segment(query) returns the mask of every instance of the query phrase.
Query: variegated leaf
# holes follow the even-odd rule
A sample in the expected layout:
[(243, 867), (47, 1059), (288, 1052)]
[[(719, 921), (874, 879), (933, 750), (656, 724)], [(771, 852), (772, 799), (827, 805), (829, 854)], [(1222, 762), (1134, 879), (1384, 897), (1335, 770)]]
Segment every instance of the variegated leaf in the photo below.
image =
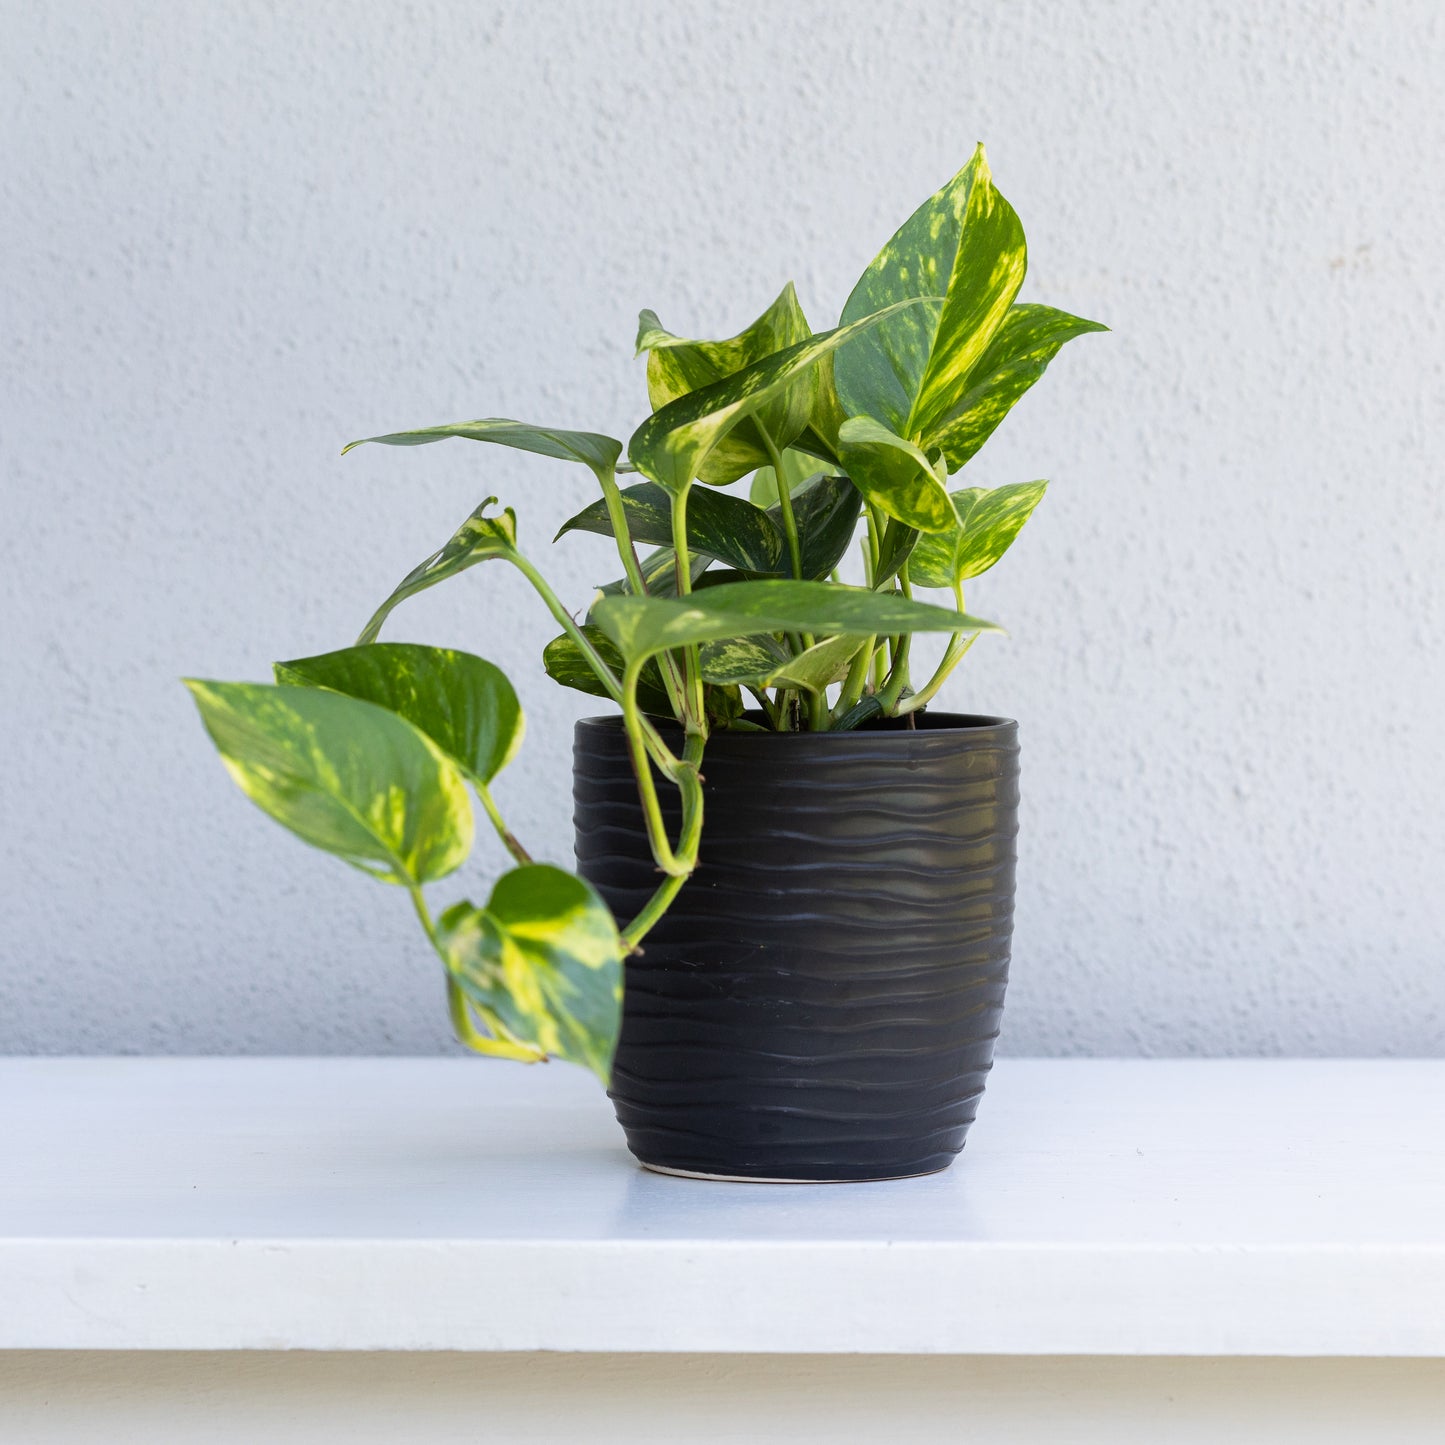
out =
[(954, 405), (932, 423), (928, 441), (942, 450), (951, 472), (961, 467), (979, 450), (1015, 403), (1043, 374), (1052, 359), (1066, 342), (1085, 333), (1108, 331), (1107, 327), (1045, 305), (1013, 305), (968, 377), (966, 386)]
[(481, 562), (515, 553), (516, 528), (514, 511), (508, 507), (499, 515), (492, 517), (485, 516), (486, 509), (498, 500), (489, 496), (467, 519), (444, 547), (413, 569), (374, 614), (358, 638), (358, 646), (374, 642), (387, 618), (400, 602)]
[(622, 453), (622, 442), (602, 434), (537, 426), (508, 419), (490, 418), (389, 434), (353, 441), (343, 448), (343, 455), (361, 444), (376, 443), (397, 446), (415, 446), (453, 438), (460, 438), (493, 443), (550, 457), (583, 463), (597, 473), (611, 473)]
[[(790, 448), (782, 453), (785, 478), (789, 487), (790, 496), (820, 472), (817, 459), (812, 456)], [(749, 487), (749, 498), (754, 504), (765, 508), (775, 506), (778, 501), (778, 489), (774, 468), (770, 465), (758, 468), (751, 479)]]
[[(719, 491), (693, 490), (686, 509), (689, 548), (745, 571), (772, 573), (784, 568), (786, 543), (782, 530), (765, 510), (744, 499)], [(655, 546), (670, 546), (672, 539), (672, 495), (651, 482), (624, 489), (621, 496), (632, 541)], [(564, 523), (556, 536), (577, 530), (613, 536), (612, 522), (605, 501), (597, 501)]]
[[(648, 554), (640, 560), (641, 574), (649, 595), (662, 596), (678, 596), (675, 555), (670, 547), (665, 547)], [(692, 554), (689, 559), (690, 585), (697, 586), (712, 563), (712, 558), (706, 554)], [(633, 589), (629, 578), (619, 578), (600, 585), (598, 591), (602, 596), (630, 595)]]
[(526, 864), (501, 876), (483, 908), (464, 901), (447, 910), (438, 921), (438, 940), (451, 972), (477, 1014), (500, 1036), (587, 1067), (607, 1084), (620, 1021), (623, 945), (609, 909), (588, 883), (568, 871), (546, 864)]
[(388, 708), (420, 730), (479, 786), (485, 788), (520, 749), (525, 721), (514, 689), (504, 673), (492, 663), (466, 652), (413, 644), (375, 643), (274, 665), (276, 681), (283, 685), (323, 687)]
[[(768, 309), (737, 336), (721, 341), (690, 340), (667, 333), (651, 310), (640, 313), (637, 352), (648, 351), (647, 376), (650, 402), (655, 411), (687, 394), (738, 373), (759, 360), (806, 340), (811, 333), (791, 282)], [(758, 430), (762, 426), (778, 449), (788, 446), (807, 424), (814, 400), (812, 372), (805, 372), (722, 439), (701, 468), (700, 479), (715, 485), (728, 484), (770, 460)]]
[[(544, 669), (552, 679), (562, 685), (593, 696), (610, 698), (611, 694), (589, 665), (572, 637), (564, 633), (549, 642), (543, 652)], [(671, 705), (657, 662), (651, 661), (643, 666), (638, 685), (638, 702), (644, 712), (660, 716), (670, 715)], [(616, 644), (600, 627), (588, 623), (580, 629), (588, 642), (617, 676), (621, 675), (624, 663)]]
[(869, 415), (849, 418), (840, 429), (840, 446), (843, 463), (855, 487), (867, 501), (907, 526), (928, 532), (942, 531), (951, 525), (953, 516), (946, 489), (923, 450)]
[(770, 634), (758, 634), (707, 643), (700, 650), (700, 667), (705, 681), (724, 685), (755, 684), (788, 663), (791, 653)]
[(232, 778), (254, 803), (303, 840), (384, 881), (417, 885), (450, 874), (467, 858), (473, 839), (473, 816), (460, 769), (408, 721), (375, 703), (319, 688), (187, 680), (206, 727)]
[(965, 381), (1001, 323), (1022, 284), (1026, 268), (1026, 247), (1019, 219), (993, 185), (981, 144), (966, 167), (913, 214), (870, 264), (847, 301), (842, 317), (844, 324), (907, 298), (938, 298), (890, 318), (885, 325), (853, 342), (835, 358), (835, 382), (843, 409), (849, 416), (872, 415), (909, 440), (926, 442), (934, 425), (951, 412), (965, 391)]
[[(840, 561), (854, 538), (863, 498), (846, 476), (820, 475), (790, 496), (799, 537), (803, 580), (817, 580), (827, 577)], [(781, 529), (781, 507), (776, 505), (768, 510)], [(789, 570), (785, 553), (778, 566), (780, 573)]]
[(988, 489), (966, 488), (950, 494), (956, 522), (949, 531), (921, 538), (909, 561), (909, 576), (914, 582), (927, 587), (948, 588), (988, 571), (1007, 551), (1045, 493), (1048, 483), (1043, 480)]
[(690, 486), (719, 442), (740, 423), (757, 414), (833, 350), (890, 317), (919, 304), (910, 297), (890, 307), (770, 355), (732, 375), (672, 401), (644, 421), (629, 440), (630, 459), (645, 476), (676, 493)]
[(700, 590), (683, 599), (604, 597), (593, 606), (595, 620), (613, 639), (630, 666), (666, 649), (776, 631), (791, 631), (862, 636), (919, 632), (967, 632), (997, 629), (996, 625), (975, 617), (890, 594), (823, 582), (770, 579), (734, 583)]
[(701, 663), (704, 677), (714, 681), (748, 685), (756, 690), (779, 687), (819, 692), (845, 675), (851, 661), (868, 639), (860, 636), (844, 636), (828, 638), (794, 655), (767, 634), (707, 644), (701, 649)]

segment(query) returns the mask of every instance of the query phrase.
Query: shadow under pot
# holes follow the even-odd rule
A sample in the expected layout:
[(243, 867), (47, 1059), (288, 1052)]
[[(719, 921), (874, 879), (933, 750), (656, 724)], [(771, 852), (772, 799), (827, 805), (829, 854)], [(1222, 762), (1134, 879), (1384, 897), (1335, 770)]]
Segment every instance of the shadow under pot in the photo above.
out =
[[(1017, 723), (1004, 719), (928, 712), (911, 729), (895, 724), (847, 733), (716, 732), (704, 756), (704, 821), (699, 867), (625, 968), (623, 1019), (610, 1092), (630, 1150), (648, 1169), (708, 1178), (789, 1182), (878, 1180), (933, 1173), (952, 1163), (975, 1116), (998, 1036), (1010, 957), (1019, 797)], [(574, 815), (578, 867), (625, 925), (658, 885), (619, 717), (582, 719), (574, 736)], [(676, 791), (659, 787), (671, 836), (681, 822)]]

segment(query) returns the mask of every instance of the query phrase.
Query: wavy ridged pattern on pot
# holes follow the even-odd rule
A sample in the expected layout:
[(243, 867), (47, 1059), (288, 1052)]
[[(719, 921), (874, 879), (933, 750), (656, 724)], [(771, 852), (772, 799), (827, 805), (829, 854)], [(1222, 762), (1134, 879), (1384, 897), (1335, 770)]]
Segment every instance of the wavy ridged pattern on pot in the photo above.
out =
[[(991, 1066), (1007, 980), (1012, 925), (1018, 802), (1017, 726), (1001, 719), (927, 713), (917, 727), (835, 734), (718, 733), (709, 741), (703, 765), (705, 816), (699, 867), (625, 971), (624, 1017), (610, 1093), (632, 1152), (648, 1166), (691, 1173), (756, 1179), (851, 1180), (908, 1176), (942, 1169), (962, 1147)], [(578, 722), (573, 746), (577, 864), (623, 923), (633, 918), (657, 884), (619, 718)], [(674, 791), (659, 785), (673, 837), (679, 821)]]

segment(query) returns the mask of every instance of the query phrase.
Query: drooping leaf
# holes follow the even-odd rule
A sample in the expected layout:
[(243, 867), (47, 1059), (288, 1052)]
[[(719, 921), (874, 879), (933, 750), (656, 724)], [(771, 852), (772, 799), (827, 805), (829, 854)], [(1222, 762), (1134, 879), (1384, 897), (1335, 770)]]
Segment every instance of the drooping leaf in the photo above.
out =
[[(853, 540), (862, 503), (862, 496), (846, 476), (821, 475), (791, 495), (795, 521), (799, 535), (803, 580), (816, 580), (826, 577), (838, 564)], [(781, 506), (775, 505), (768, 510), (782, 532)], [(789, 570), (786, 550), (779, 560), (778, 571), (783, 574)]]
[[(553, 680), (564, 686), (595, 696), (610, 698), (606, 687), (585, 660), (581, 650), (569, 635), (563, 633), (549, 642), (543, 652), (544, 669)], [(650, 661), (643, 666), (638, 685), (638, 701), (643, 711), (654, 715), (665, 716), (671, 713), (671, 705), (656, 661)], [(588, 624), (580, 628), (584, 636), (614, 673), (620, 677), (625, 663), (615, 643), (599, 626)]]
[(820, 362), (816, 370), (814, 403), (808, 425), (793, 444), (797, 449), (834, 464), (840, 464), (838, 437), (840, 428), (846, 416), (837, 393), (835, 376), (836, 352)]
[(510, 870), (498, 880), (484, 908), (464, 901), (447, 910), (438, 921), (439, 941), (450, 970), (481, 1018), (512, 1040), (535, 1045), (546, 1054), (580, 1063), (607, 1083), (620, 1021), (623, 945), (609, 910), (589, 884), (570, 872), (547, 864), (528, 864)]
[(1089, 332), (1105, 332), (1109, 328), (1044, 305), (1013, 305), (969, 375), (964, 389), (952, 407), (934, 422), (930, 440), (943, 450), (950, 472), (964, 465), (982, 446), (1015, 403), (1041, 376), (1065, 342)]
[(645, 476), (674, 492), (687, 488), (701, 473), (710, 453), (738, 424), (758, 414), (832, 350), (918, 303), (910, 297), (890, 307), (765, 357), (733, 375), (677, 398), (643, 421), (629, 441), (629, 457)]
[(489, 496), (467, 519), (444, 547), (413, 569), (374, 614), (358, 638), (358, 646), (375, 641), (386, 619), (400, 602), (483, 561), (515, 554), (515, 513), (509, 507), (496, 517), (486, 517), (484, 511), (498, 499)]
[(869, 415), (849, 418), (839, 431), (842, 460), (854, 485), (864, 498), (890, 516), (919, 531), (934, 532), (948, 528), (954, 520), (946, 489), (923, 450)]
[(276, 679), (279, 684), (326, 688), (385, 707), (415, 726), (482, 788), (515, 756), (523, 740), (524, 719), (515, 691), (504, 673), (492, 663), (466, 652), (412, 644), (374, 643), (274, 665)]
[(950, 531), (921, 538), (910, 561), (910, 577), (922, 586), (946, 588), (986, 572), (1003, 556), (1047, 490), (1046, 480), (999, 487), (991, 490), (976, 488), (963, 489), (950, 494), (956, 520)]
[[(777, 571), (787, 549), (783, 532), (766, 511), (744, 499), (719, 491), (694, 489), (689, 496), (687, 511), (688, 544), (692, 551), (704, 553), (740, 570), (770, 573)], [(644, 483), (620, 492), (631, 536), (636, 543), (666, 547), (672, 543), (672, 494), (653, 483)], [(612, 537), (614, 531), (605, 501), (597, 501), (564, 523), (557, 536), (576, 529)]]
[[(809, 338), (811, 330), (803, 314), (791, 282), (766, 311), (737, 336), (723, 341), (696, 341), (675, 336), (663, 329), (653, 311), (640, 313), (637, 352), (648, 351), (647, 376), (650, 402), (655, 412), (683, 396), (743, 371), (754, 363)], [(724, 437), (700, 469), (700, 479), (715, 485), (726, 485), (770, 460), (759, 431), (762, 426), (778, 449), (788, 446), (807, 423), (813, 403), (812, 372), (803, 372)]]
[(553, 458), (583, 463), (596, 472), (611, 472), (622, 453), (622, 442), (602, 434), (536, 426), (508, 419), (490, 418), (370, 437), (348, 443), (342, 454), (368, 442), (397, 446), (415, 446), (453, 438), (460, 438), (493, 443)]
[(460, 769), (409, 722), (375, 703), (319, 688), (186, 680), (205, 725), (233, 779), (253, 802), (304, 840), (385, 881), (417, 884), (447, 876), (467, 858), (473, 838), (473, 816)]
[(707, 588), (681, 599), (605, 597), (593, 609), (596, 622), (612, 637), (629, 664), (667, 649), (775, 630), (864, 636), (918, 632), (967, 632), (997, 629), (996, 625), (975, 617), (890, 594), (836, 584), (768, 578)]
[(981, 144), (965, 168), (913, 214), (878, 254), (855, 286), (841, 314), (845, 324), (908, 298), (943, 297), (891, 316), (884, 325), (852, 342), (835, 358), (835, 382), (842, 407), (849, 416), (872, 415), (903, 437), (931, 446), (933, 430), (959, 402), (968, 376), (1002, 322), (1024, 279), (1027, 250), (1019, 218), (994, 187)]

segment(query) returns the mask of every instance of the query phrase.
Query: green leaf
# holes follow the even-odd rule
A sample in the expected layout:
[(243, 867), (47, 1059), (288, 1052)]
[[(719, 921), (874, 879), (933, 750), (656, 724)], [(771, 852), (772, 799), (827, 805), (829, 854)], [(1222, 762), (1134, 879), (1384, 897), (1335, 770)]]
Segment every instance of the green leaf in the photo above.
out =
[[(848, 477), (820, 475), (791, 495), (795, 521), (799, 534), (803, 580), (816, 580), (826, 577), (837, 565), (853, 540), (863, 498)], [(782, 530), (780, 505), (769, 508), (769, 514)], [(785, 553), (779, 560), (777, 571), (782, 574), (790, 570)]]
[[(658, 549), (641, 559), (640, 568), (644, 582), (650, 595), (667, 596), (677, 595), (675, 556), (671, 547)], [(698, 586), (712, 563), (712, 558), (705, 554), (692, 554), (688, 560), (692, 586)], [(603, 595), (630, 595), (633, 591), (629, 578), (620, 578), (601, 585), (597, 590)]]
[(583, 463), (596, 472), (611, 472), (622, 453), (622, 442), (602, 434), (540, 427), (508, 419), (490, 418), (388, 434), (350, 442), (343, 449), (343, 455), (359, 445), (378, 443), (396, 446), (415, 446), (453, 438), (460, 438), (493, 443), (549, 457)]
[(891, 594), (823, 582), (772, 579), (734, 583), (703, 589), (682, 599), (607, 597), (596, 602), (593, 611), (596, 622), (613, 638), (629, 665), (669, 648), (748, 636), (765, 631), (801, 631), (862, 636), (919, 632), (968, 632), (1000, 629), (985, 620)]
[(981, 144), (966, 167), (913, 214), (874, 259), (851, 293), (841, 316), (845, 324), (912, 297), (944, 298), (892, 316), (885, 325), (849, 345), (835, 360), (835, 381), (842, 406), (850, 416), (871, 415), (884, 421), (895, 433), (931, 446), (933, 429), (956, 407), (968, 376), (1002, 322), (1024, 279), (1027, 250), (1019, 218), (993, 185)]
[[(637, 352), (648, 351), (647, 376), (650, 402), (655, 412), (683, 396), (741, 372), (758, 361), (808, 339), (812, 331), (803, 314), (791, 282), (768, 309), (739, 335), (724, 341), (696, 341), (677, 337), (663, 329), (652, 310), (640, 313)], [(758, 428), (763, 427), (780, 451), (806, 426), (813, 403), (813, 374), (805, 371), (756, 410), (752, 420), (744, 420), (718, 444), (698, 473), (702, 480), (717, 485), (728, 484), (770, 460)]]
[[(782, 453), (785, 478), (789, 487), (790, 496), (819, 473), (817, 458), (790, 448)], [(749, 498), (755, 505), (766, 508), (774, 506), (778, 501), (778, 492), (776, 476), (773, 466), (769, 465), (758, 468), (749, 485)]]
[(840, 444), (843, 462), (855, 486), (864, 498), (892, 517), (920, 531), (935, 532), (948, 528), (954, 519), (946, 488), (922, 450), (869, 415), (849, 418), (840, 429)]
[(657, 411), (640, 425), (629, 442), (629, 457), (644, 475), (675, 493), (686, 488), (700, 475), (711, 452), (738, 424), (758, 414), (832, 350), (917, 302), (911, 297), (881, 311), (768, 356), (730, 376), (682, 396)]
[(886, 525), (879, 546), (879, 559), (873, 574), (872, 584), (875, 589), (881, 588), (895, 577), (910, 558), (921, 535), (918, 530), (890, 518)]
[[(761, 508), (741, 498), (723, 492), (695, 490), (690, 494), (687, 511), (687, 531), (690, 550), (704, 553), (740, 570), (773, 573), (785, 568), (786, 541), (780, 526)], [(621, 495), (632, 540), (652, 546), (670, 546), (672, 539), (672, 495), (652, 482), (623, 489)], [(608, 536), (615, 535), (605, 501), (597, 501), (564, 523), (557, 536), (576, 529)]]
[(609, 910), (589, 884), (568, 871), (546, 864), (528, 864), (510, 870), (499, 879), (483, 909), (464, 901), (447, 910), (438, 921), (438, 939), (451, 971), (475, 1010), (493, 1029), (517, 1042), (536, 1045), (543, 1053), (584, 1065), (607, 1083), (620, 1022), (623, 945)]
[(374, 641), (386, 619), (400, 602), (483, 561), (515, 554), (515, 514), (510, 507), (497, 517), (484, 516), (486, 509), (498, 500), (489, 496), (462, 525), (445, 546), (411, 571), (374, 614), (358, 638), (358, 644), (368, 644)]
[(524, 719), (515, 691), (504, 673), (492, 663), (466, 652), (412, 644), (374, 643), (274, 665), (276, 679), (279, 684), (326, 688), (388, 708), (422, 732), (479, 786), (485, 788), (515, 755), (523, 740)]
[(1016, 305), (1011, 308), (982, 356), (969, 374), (965, 389), (952, 407), (934, 423), (930, 440), (941, 448), (951, 471), (959, 469), (979, 450), (1015, 403), (1043, 374), (1052, 359), (1067, 341), (1084, 334), (1109, 330), (1104, 326), (1043, 305)]
[(466, 859), (473, 839), (473, 816), (460, 770), (412, 724), (381, 706), (332, 691), (302, 687), (186, 680), (205, 725), (233, 779), (252, 801), (299, 837), (388, 882), (421, 884), (450, 874)]
[[(551, 678), (562, 685), (593, 696), (611, 698), (604, 685), (586, 661), (581, 650), (569, 635), (563, 633), (547, 644), (543, 652), (544, 669)], [(639, 705), (645, 713), (662, 716), (671, 715), (671, 706), (658, 665), (653, 661), (643, 665), (638, 687)], [(580, 630), (606, 663), (619, 677), (625, 663), (614, 641), (599, 627), (588, 623)]]
[(844, 636), (829, 638), (794, 656), (769, 636), (767, 634), (706, 644), (700, 651), (703, 676), (711, 682), (745, 684), (755, 689), (783, 687), (819, 692), (846, 674), (850, 662), (868, 639), (860, 636)]
[(910, 578), (922, 586), (948, 588), (987, 571), (1003, 556), (1044, 495), (1048, 484), (1044, 480), (989, 489), (965, 488), (950, 494), (956, 522), (948, 532), (921, 538), (910, 559)]

